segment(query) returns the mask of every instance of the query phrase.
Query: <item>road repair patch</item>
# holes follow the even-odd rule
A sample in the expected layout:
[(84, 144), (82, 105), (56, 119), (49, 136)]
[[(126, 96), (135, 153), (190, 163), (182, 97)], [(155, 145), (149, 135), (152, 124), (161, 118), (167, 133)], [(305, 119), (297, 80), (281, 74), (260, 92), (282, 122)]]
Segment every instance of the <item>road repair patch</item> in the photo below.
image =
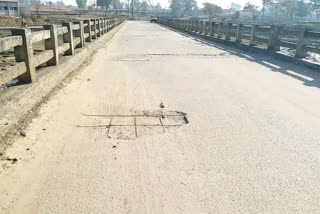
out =
[(134, 113), (126, 114), (82, 114), (85, 118), (85, 124), (82, 124), (75, 126), (81, 128), (89, 128), (98, 130), (96, 134), (100, 137), (129, 140), (135, 139), (142, 136), (163, 133), (168, 132), (189, 123), (186, 113), (181, 112), (177, 111), (135, 111)]

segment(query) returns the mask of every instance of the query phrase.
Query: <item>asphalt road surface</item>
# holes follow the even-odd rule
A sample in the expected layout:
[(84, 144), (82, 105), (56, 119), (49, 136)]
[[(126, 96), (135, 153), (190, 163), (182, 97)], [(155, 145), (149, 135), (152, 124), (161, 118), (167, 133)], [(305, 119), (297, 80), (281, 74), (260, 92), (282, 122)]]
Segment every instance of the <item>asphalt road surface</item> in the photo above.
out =
[(15, 164), (5, 161), (1, 162), (0, 185), (0, 213), (160, 213), (320, 213), (320, 75), (307, 69), (265, 57), (245, 53), (185, 36), (158, 25), (145, 22), (128, 22), (105, 47), (101, 48), (92, 59), (91, 63), (70, 80), (41, 107), (40, 114), (25, 131), (28, 136), (17, 138), (13, 147), (8, 150), (7, 156), (19, 158)]

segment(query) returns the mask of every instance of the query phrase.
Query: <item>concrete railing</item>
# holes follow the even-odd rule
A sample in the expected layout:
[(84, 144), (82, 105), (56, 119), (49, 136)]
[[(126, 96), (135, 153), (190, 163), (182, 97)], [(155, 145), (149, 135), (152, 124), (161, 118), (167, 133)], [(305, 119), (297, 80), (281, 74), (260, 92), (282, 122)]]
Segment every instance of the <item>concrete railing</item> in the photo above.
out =
[[(45, 25), (39, 28), (15, 28), (1, 29), (11, 31), (11, 36), (0, 38), (0, 53), (13, 50), (15, 61), (14, 65), (1, 70), (0, 71), (0, 86), (9, 82), (14, 79), (18, 78), (19, 82), (30, 83), (36, 80), (37, 78), (36, 68), (40, 66), (54, 66), (59, 64), (59, 60), (64, 56), (75, 54), (75, 49), (84, 47), (88, 43), (92, 42), (100, 37), (125, 20), (123, 16), (122, 18), (102, 19), (90, 19), (74, 22), (63, 23), (60, 25)], [(42, 46), (41, 51), (34, 49), (34, 46)]]
[(179, 30), (183, 30), (196, 33), (208, 37), (232, 41), (234, 42), (247, 44), (251, 46), (261, 45), (272, 51), (279, 51), (281, 47), (286, 47), (295, 50), (295, 57), (300, 58), (305, 58), (308, 52), (320, 54), (320, 32), (309, 31), (305, 30), (295, 31), (297, 30), (287, 29), (281, 26), (269, 25), (270, 26), (236, 24), (232, 23), (223, 23), (199, 21), (163, 18), (159, 18), (158, 20), (160, 24), (166, 25)]

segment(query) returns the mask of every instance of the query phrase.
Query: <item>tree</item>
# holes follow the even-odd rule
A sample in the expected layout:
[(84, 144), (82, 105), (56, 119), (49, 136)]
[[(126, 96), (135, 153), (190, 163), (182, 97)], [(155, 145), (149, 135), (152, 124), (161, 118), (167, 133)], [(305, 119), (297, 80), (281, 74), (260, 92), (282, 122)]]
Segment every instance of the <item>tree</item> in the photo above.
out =
[(230, 5), (230, 10), (235, 11), (240, 11), (242, 7), (241, 5), (234, 2), (233, 1)]
[(236, 20), (240, 18), (240, 14), (241, 15), (239, 11), (237, 11), (233, 14), (232, 14), (231, 18), (230, 16), (231, 20)]
[(310, 9), (308, 4), (303, 1), (304, 0), (299, 0), (297, 3), (296, 10), (295, 12), (296, 16), (300, 17), (301, 18), (308, 16), (309, 12), (310, 12), (309, 9)]
[(262, 19), (264, 19), (265, 11), (266, 6), (272, 2), (272, 0), (262, 0), (262, 6), (263, 4), (262, 9)]
[(284, 9), (282, 9), (282, 13), (285, 17), (285, 20), (287, 20), (287, 22), (292, 23), (294, 19), (296, 10), (297, 3), (296, 1), (298, 0), (280, 0), (279, 2), (281, 7)]
[(34, 7), (36, 12), (34, 12), (38, 15), (36, 16), (39, 16), (41, 4), (41, 1), (39, 0), (31, 0), (30, 2), (31, 6), (33, 6)]
[(76, 5), (77, 3), (78, 8), (85, 8), (86, 6), (87, 0), (76, 0)]
[(59, 0), (56, 2), (56, 6), (59, 7), (64, 7), (65, 5), (63, 1), (61, 0), (59, 2)]
[(108, 9), (110, 5), (112, 0), (97, 0), (96, 2), (98, 7), (100, 7), (106, 11), (108, 10), (106, 9)]
[(243, 10), (244, 11), (249, 12), (251, 15), (253, 20), (256, 20), (260, 13), (259, 8), (257, 5), (252, 4), (249, 2), (247, 2), (244, 7)]
[(309, 4), (313, 12), (315, 12), (317, 17), (318, 23), (320, 20), (320, 0), (309, 0)]
[(272, 17), (273, 17), (277, 20), (279, 20), (279, 18), (282, 14), (283, 16), (283, 9), (280, 4), (281, 3), (275, 2), (271, 2), (270, 7), (270, 11), (272, 15)]
[(162, 7), (160, 3), (157, 3), (156, 7), (155, 5), (155, 9), (158, 13), (159, 12), (162, 10)]
[(211, 21), (213, 20), (211, 19), (217, 15), (222, 13), (222, 8), (220, 6), (206, 2), (207, 3), (203, 3), (203, 9), (202, 9), (204, 14), (208, 15), (209, 19), (209, 21)]
[(183, 0), (171, 0), (170, 5), (171, 12), (174, 17), (181, 17), (183, 15), (184, 9), (184, 4)]
[(123, 9), (123, 3), (119, 0), (112, 0), (111, 3), (112, 9), (116, 10), (120, 10)]
[(130, 4), (130, 8), (132, 16), (133, 16), (134, 13), (138, 15), (140, 15), (141, 9), (141, 2), (138, 0), (131, 0)]
[(144, 0), (141, 4), (141, 11), (143, 16), (146, 16), (147, 14), (148, 6), (149, 6), (147, 2), (145, 1)]
[(185, 9), (184, 13), (188, 15), (192, 15), (194, 9), (197, 5), (197, 2), (194, 0), (184, 0), (185, 8)]
[(149, 5), (152, 9), (155, 14), (155, 5), (153, 0), (148, 0)]

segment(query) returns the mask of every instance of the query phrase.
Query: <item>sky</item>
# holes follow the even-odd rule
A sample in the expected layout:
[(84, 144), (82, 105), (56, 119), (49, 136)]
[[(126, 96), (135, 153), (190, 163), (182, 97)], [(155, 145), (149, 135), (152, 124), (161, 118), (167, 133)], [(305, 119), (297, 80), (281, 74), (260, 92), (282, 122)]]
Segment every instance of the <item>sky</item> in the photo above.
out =
[[(234, 2), (243, 5), (247, 2), (250, 2), (257, 5), (261, 6), (261, 4), (262, 0), (196, 0), (200, 8), (204, 2), (207, 2), (219, 5), (220, 6), (223, 8), (228, 8), (232, 2)], [(168, 8), (169, 6), (169, 0), (154, 0), (155, 4), (159, 2), (162, 6), (163, 7)], [(75, 2), (77, 0), (62, 0), (65, 4), (70, 5), (76, 5)], [(88, 0), (89, 3), (92, 0)], [(57, 0), (52, 0), (55, 1)]]

